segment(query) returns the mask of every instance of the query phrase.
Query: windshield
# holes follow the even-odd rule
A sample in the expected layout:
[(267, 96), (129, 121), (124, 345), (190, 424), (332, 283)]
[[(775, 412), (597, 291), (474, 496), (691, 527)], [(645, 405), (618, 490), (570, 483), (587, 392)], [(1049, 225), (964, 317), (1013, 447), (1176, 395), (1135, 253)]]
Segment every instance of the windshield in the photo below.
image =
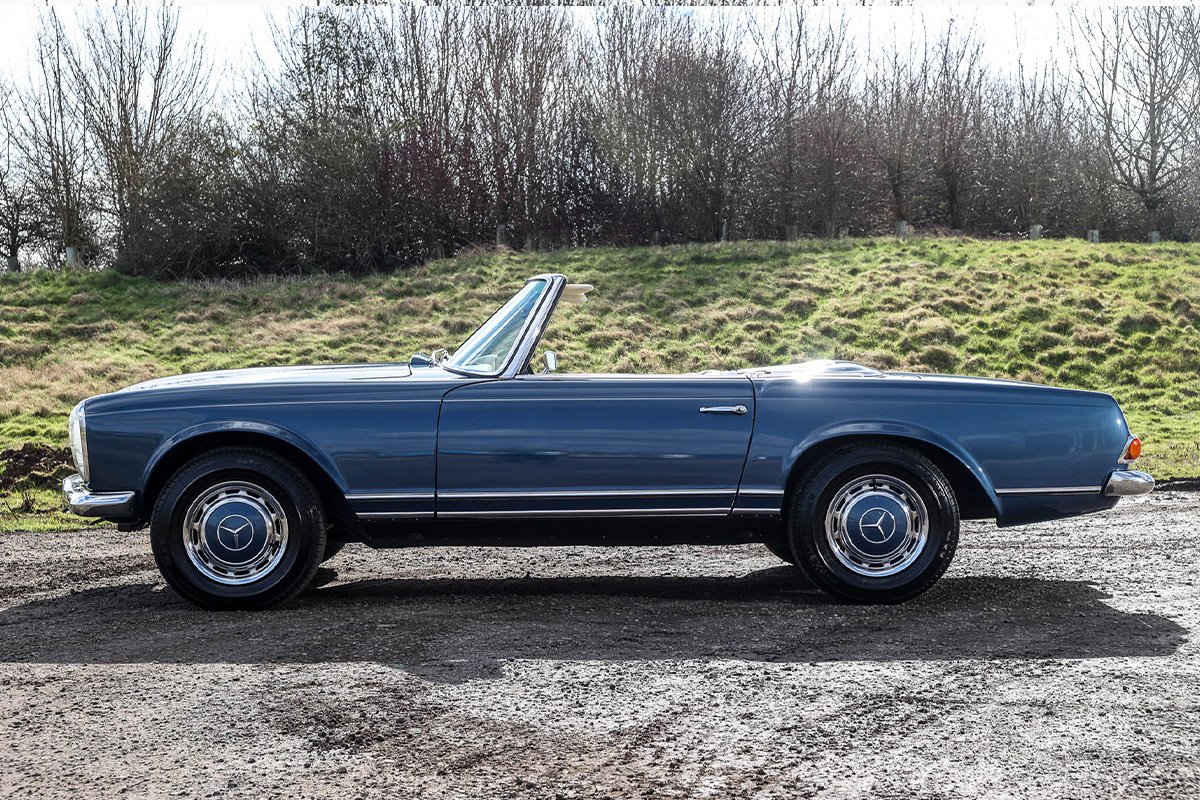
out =
[(503, 369), (517, 345), (521, 334), (530, 315), (546, 290), (548, 283), (542, 279), (528, 283), (465, 341), (445, 363), (449, 367), (476, 373), (496, 373)]

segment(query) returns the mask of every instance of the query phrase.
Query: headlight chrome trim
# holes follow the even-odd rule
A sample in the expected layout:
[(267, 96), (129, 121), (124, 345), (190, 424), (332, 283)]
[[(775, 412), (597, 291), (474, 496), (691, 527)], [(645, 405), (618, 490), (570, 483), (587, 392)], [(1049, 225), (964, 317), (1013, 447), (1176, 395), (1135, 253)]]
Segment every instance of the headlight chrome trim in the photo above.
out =
[(71, 452), (77, 470), (85, 483), (90, 482), (90, 472), (87, 445), (85, 405), (86, 401), (81, 401), (71, 411), (68, 428)]

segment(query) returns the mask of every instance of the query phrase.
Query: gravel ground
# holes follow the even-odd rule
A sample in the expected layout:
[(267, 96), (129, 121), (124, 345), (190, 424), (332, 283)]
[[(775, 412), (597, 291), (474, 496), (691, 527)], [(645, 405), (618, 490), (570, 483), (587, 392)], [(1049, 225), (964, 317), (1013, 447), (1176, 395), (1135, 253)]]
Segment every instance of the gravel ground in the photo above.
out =
[(0, 535), (0, 797), (22, 797), (561, 797), (1175, 797), (1200, 795), (1200, 654), (1191, 633), (1200, 622), (1200, 494), (1163, 492), (1089, 518), (1014, 530), (971, 522), (951, 571), (931, 593), (902, 607), (869, 608), (839, 604), (802, 585), (762, 547), (344, 550), (319, 586), (285, 609), (262, 613), (205, 613), (183, 603), (157, 579), (145, 535), (100, 531)]

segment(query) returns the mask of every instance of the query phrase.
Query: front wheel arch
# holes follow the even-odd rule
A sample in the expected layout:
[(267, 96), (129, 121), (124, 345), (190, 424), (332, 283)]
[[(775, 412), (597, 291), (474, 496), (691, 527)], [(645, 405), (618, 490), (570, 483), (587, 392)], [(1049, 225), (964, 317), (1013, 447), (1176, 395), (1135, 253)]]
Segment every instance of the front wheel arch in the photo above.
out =
[(168, 480), (185, 464), (198, 456), (224, 448), (239, 447), (259, 449), (280, 456), (295, 465), (311, 482), (323, 504), (326, 518), (335, 528), (329, 532), (333, 540), (362, 540), (362, 528), (343, 491), (327, 470), (301, 448), (282, 438), (260, 431), (223, 429), (194, 435), (178, 442), (160, 456), (153, 465), (145, 483), (140, 505), (146, 522)]

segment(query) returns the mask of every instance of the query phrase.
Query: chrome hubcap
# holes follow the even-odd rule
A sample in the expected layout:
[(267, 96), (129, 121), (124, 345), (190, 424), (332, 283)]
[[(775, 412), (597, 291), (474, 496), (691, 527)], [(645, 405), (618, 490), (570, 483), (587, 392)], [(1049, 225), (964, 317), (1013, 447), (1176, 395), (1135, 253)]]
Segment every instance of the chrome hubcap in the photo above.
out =
[(182, 532), (185, 549), (193, 566), (211, 580), (227, 585), (242, 585), (258, 580), (273, 570), (284, 557), (288, 536), (287, 518), (279, 502), (263, 488), (247, 482), (233, 481), (219, 484), (201, 493), (191, 505), (185, 518)]
[(910, 566), (919, 558), (928, 539), (929, 518), (925, 503), (917, 492), (905, 482), (889, 475), (875, 474), (856, 478), (838, 491), (830, 503), (825, 520), (826, 539), (833, 554), (841, 565), (860, 575), (871, 577), (884, 577), (898, 573)]

